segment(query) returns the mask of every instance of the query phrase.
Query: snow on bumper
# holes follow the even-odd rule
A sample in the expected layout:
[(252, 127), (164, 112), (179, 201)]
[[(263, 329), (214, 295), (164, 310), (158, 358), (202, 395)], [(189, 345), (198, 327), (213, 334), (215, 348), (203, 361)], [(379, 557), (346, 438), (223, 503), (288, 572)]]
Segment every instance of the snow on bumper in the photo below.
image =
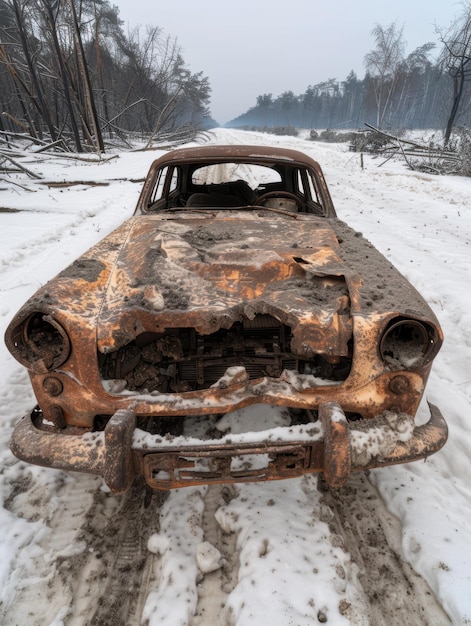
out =
[(37, 427), (33, 416), (25, 416), (17, 425), (12, 435), (11, 450), (19, 459), (42, 466), (102, 475), (110, 490), (117, 494), (125, 492), (131, 485), (136, 475), (142, 474), (151, 488), (168, 489), (199, 484), (263, 481), (297, 477), (305, 474), (322, 472), (330, 488), (339, 488), (347, 481), (351, 472), (400, 463), (405, 463), (427, 457), (439, 450), (446, 442), (448, 429), (440, 410), (430, 403), (430, 419), (425, 425), (415, 426), (413, 417), (388, 411), (376, 418), (349, 423), (340, 405), (334, 402), (325, 402), (319, 406), (319, 422), (306, 425), (298, 438), (291, 428), (277, 428), (276, 436), (267, 436), (268, 431), (256, 434), (257, 440), (232, 437), (212, 442), (199, 441), (157, 442), (153, 445), (135, 443), (136, 418), (133, 411), (124, 409), (115, 412), (104, 431), (82, 434), (66, 429), (59, 431)]

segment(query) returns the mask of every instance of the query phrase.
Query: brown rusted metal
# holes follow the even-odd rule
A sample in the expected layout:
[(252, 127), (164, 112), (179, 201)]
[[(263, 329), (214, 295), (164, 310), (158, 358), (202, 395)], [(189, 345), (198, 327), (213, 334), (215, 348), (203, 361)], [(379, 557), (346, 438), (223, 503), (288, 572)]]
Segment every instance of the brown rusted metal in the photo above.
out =
[[(95, 414), (111, 414), (113, 409), (134, 407), (137, 415), (180, 415), (182, 405), (191, 406), (194, 413), (227, 412), (239, 406), (263, 402), (315, 409), (321, 401), (337, 400), (347, 412), (358, 412), (369, 418), (392, 406), (389, 384), (394, 374), (382, 361), (377, 346), (388, 322), (400, 315), (399, 302), (419, 320), (429, 320), (436, 332), (433, 344), (435, 352), (440, 345), (439, 327), (423, 301), (375, 250), (341, 223), (332, 222), (330, 230), (322, 218), (304, 217), (293, 226), (280, 217), (277, 221), (205, 219), (203, 226), (182, 218), (178, 223), (187, 232), (197, 232), (192, 247), (179, 233), (169, 233), (169, 223), (154, 216), (144, 216), (134, 225), (121, 228), (84, 256), (76, 271), (72, 267), (42, 289), (14, 319), (6, 336), (11, 351), (18, 353), (19, 330), (35, 309), (43, 309), (48, 318), (52, 313), (66, 330), (74, 347), (65, 366), (61, 365), (53, 375), (64, 386), (60, 395), (51, 396), (51, 387), (42, 383), (52, 372), (40, 370), (31, 372), (37, 398), (44, 413), (52, 420), (51, 405), (61, 405), (67, 424), (91, 428)], [(200, 373), (195, 388), (178, 387), (182, 379), (175, 378), (175, 388), (159, 388), (158, 378), (152, 390), (170, 394), (150, 399), (117, 395), (104, 388), (102, 378), (128, 378), (117, 369), (109, 374), (89, 365), (97, 359), (104, 362), (116, 356), (120, 364), (126, 363), (125, 346), (152, 332), (179, 340), (182, 331), (195, 333), (195, 348), (180, 361), (186, 366), (191, 362)], [(236, 334), (240, 324), (249, 326), (254, 320), (272, 318), (281, 330), (289, 328), (289, 350), (278, 349), (274, 341), (256, 380), (263, 381), (265, 400), (252, 379), (231, 403), (226, 388), (213, 387), (214, 379), (203, 389), (199, 383), (205, 362), (218, 361), (221, 375), (233, 363), (249, 364), (233, 345), (234, 357), (204, 354), (218, 331)], [(405, 393), (394, 394), (394, 404), (407, 413), (415, 413), (428, 372), (429, 363), (401, 374), (410, 382)], [(317, 361), (318, 377), (326, 380), (326, 385), (301, 380), (302, 391), (286, 380), (282, 386), (276, 383), (285, 361)], [(372, 267), (383, 274), (384, 290), (374, 294), (364, 270), (367, 258)], [(253, 242), (251, 250), (224, 251), (227, 241), (241, 242), (245, 236)], [(345, 375), (340, 372), (330, 381), (328, 369), (344, 358)], [(145, 255), (157, 240), (161, 251), (152, 259)], [(356, 254), (347, 265), (348, 250), (355, 242)], [(166, 369), (179, 358), (163, 357)], [(255, 332), (251, 330), (243, 351), (247, 352)], [(275, 226), (270, 240), (266, 238), (267, 225)], [(156, 361), (154, 377), (160, 376), (162, 365)], [(99, 266), (87, 263), (93, 256), (101, 259)], [(209, 243), (202, 244), (202, 227)], [(287, 248), (287, 242), (296, 243), (296, 248)], [(124, 240), (128, 244), (116, 255)]]
[(445, 445), (448, 435), (448, 428), (445, 420), (440, 410), (435, 405), (428, 403), (431, 415), (430, 419), (426, 424), (415, 427), (411, 439), (405, 442), (397, 441), (393, 451), (383, 458), (373, 458), (370, 463), (363, 464), (356, 454), (353, 461), (356, 465), (356, 469), (368, 469), (402, 463), (407, 463), (422, 459), (426, 459), (430, 456), (438, 451)]
[(69, 470), (94, 474), (102, 474), (104, 469), (104, 458), (105, 448), (103, 444), (103, 433), (97, 433), (77, 434), (77, 429), (69, 428), (58, 431), (43, 426), (39, 428), (35, 424), (32, 416), (27, 415), (16, 424), (10, 444), (11, 451), (19, 459), (29, 463), (56, 469)]
[(209, 163), (251, 163), (271, 167), (276, 164), (281, 167), (285, 165), (288, 170), (304, 169), (315, 173), (317, 187), (322, 201), (326, 217), (335, 217), (336, 214), (329, 190), (319, 163), (304, 153), (294, 150), (270, 146), (228, 145), (212, 145), (203, 147), (178, 149), (163, 155), (152, 164), (145, 182), (136, 207), (136, 213), (147, 212), (149, 208), (151, 196), (160, 170), (165, 167), (177, 166), (181, 168)]
[[(267, 480), (321, 470), (332, 487), (343, 484), (352, 470), (426, 457), (441, 446), (445, 438), (443, 425), (434, 423), (416, 432), (415, 443), (394, 441), (394, 429), (381, 416), (389, 412), (415, 416), (442, 334), (437, 319), (418, 293), (370, 243), (337, 218), (319, 164), (299, 152), (257, 146), (214, 146), (176, 151), (162, 156), (151, 167), (134, 216), (40, 289), (17, 313), (4, 336), (11, 353), (28, 368), (41, 413), (41, 429), (24, 420), (13, 434), (12, 451), (23, 459), (40, 464), (102, 474), (114, 493), (126, 490), (136, 473), (143, 473), (157, 489), (207, 482)], [(219, 448), (213, 444), (193, 450), (195, 462), (176, 449), (137, 451), (130, 445), (136, 422), (220, 414), (259, 404), (274, 405), (318, 414), (324, 430), (323, 442), (280, 443), (280, 450), (248, 447)], [(226, 163), (263, 164), (279, 174), (286, 189), (279, 192), (289, 198), (296, 191), (292, 182), (311, 176), (318, 198), (295, 194), (298, 213), (257, 206), (257, 198), (248, 206), (184, 207), (185, 200), (195, 189), (192, 176), (196, 166)], [(381, 423), (387, 443), (375, 458), (374, 450), (361, 455), (355, 446), (361, 437), (353, 419), (369, 430)], [(268, 454), (266, 468), (236, 469), (232, 458)], [(163, 198), (155, 200), (155, 184), (160, 172), (166, 172)], [(261, 189), (258, 201), (278, 192)], [(212, 468), (199, 469), (203, 459), (211, 459)], [(169, 478), (156, 478), (160, 472), (168, 472)]]
[(332, 488), (340, 488), (346, 483), (350, 475), (352, 466), (348, 425), (346, 417), (339, 404), (335, 402), (327, 402), (321, 404), (319, 408), (319, 416), (323, 427), (324, 439), (324, 462), (323, 471), (324, 477), (328, 485)]
[(104, 433), (104, 445), (105, 449), (103, 461), (103, 476), (107, 485), (114, 493), (119, 494), (123, 493), (131, 486), (135, 475), (133, 466), (132, 449), (132, 443), (133, 435), (136, 425), (136, 415), (130, 410), (120, 409), (111, 418), (105, 428)]
[[(235, 482), (255, 482), (293, 478), (309, 472), (310, 466), (310, 448), (299, 443), (270, 443), (264, 444), (248, 444), (237, 446), (228, 443), (222, 446), (213, 445), (209, 448), (194, 446), (184, 450), (162, 453), (146, 454), (143, 459), (143, 472), (147, 483), (154, 489), (166, 489), (191, 485)], [(232, 464), (234, 460), (238, 461), (248, 457), (266, 460), (264, 467), (249, 467), (233, 469)]]
[[(240, 443), (181, 443), (177, 446), (162, 443), (161, 437), (152, 447), (133, 447), (132, 440), (135, 424), (135, 416), (132, 411), (118, 411), (110, 420), (104, 432), (78, 434), (71, 428), (66, 435), (55, 431), (36, 427), (29, 415), (17, 424), (12, 441), (12, 451), (19, 458), (28, 462), (55, 468), (101, 474), (112, 491), (118, 494), (129, 488), (136, 473), (142, 474), (151, 488), (163, 490), (202, 484), (249, 482), (286, 479), (313, 473), (323, 473), (330, 488), (339, 488), (347, 481), (351, 472), (417, 460), (437, 451), (445, 444), (447, 437), (447, 425), (438, 408), (430, 404), (431, 416), (429, 422), (415, 428), (405, 441), (396, 440), (388, 455), (365, 462), (361, 454), (352, 444), (351, 439), (356, 423), (349, 424), (340, 406), (335, 403), (325, 403), (320, 407), (321, 427), (312, 437), (294, 441), (273, 441), (261, 438), (260, 442)], [(362, 433), (367, 436), (369, 430), (377, 429), (376, 421), (366, 419)], [(255, 460), (255, 467), (243, 463), (244, 459)], [(240, 462), (233, 468), (233, 460)]]

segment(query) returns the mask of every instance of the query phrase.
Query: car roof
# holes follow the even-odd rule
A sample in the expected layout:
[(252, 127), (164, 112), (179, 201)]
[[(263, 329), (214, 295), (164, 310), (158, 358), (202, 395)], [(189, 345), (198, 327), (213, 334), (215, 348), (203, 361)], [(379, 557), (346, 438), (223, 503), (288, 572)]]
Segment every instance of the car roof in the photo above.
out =
[(247, 145), (209, 145), (177, 149), (163, 155), (152, 163), (152, 168), (160, 167), (164, 164), (170, 164), (176, 162), (204, 162), (237, 161), (258, 163), (256, 162), (274, 163), (272, 162), (299, 164), (320, 171), (320, 166), (314, 159), (299, 151), (295, 150), (269, 146)]
[(276, 146), (256, 145), (226, 144), (216, 145), (211, 144), (185, 148), (180, 148), (164, 153), (152, 163), (136, 207), (136, 212), (146, 211), (146, 202), (156, 180), (156, 173), (167, 167), (178, 166), (191, 172), (202, 166), (225, 163), (245, 163), (270, 167), (288, 172), (292, 168), (303, 168), (312, 171), (318, 182), (326, 214), (336, 217), (335, 209), (321, 168), (317, 161), (301, 151)]

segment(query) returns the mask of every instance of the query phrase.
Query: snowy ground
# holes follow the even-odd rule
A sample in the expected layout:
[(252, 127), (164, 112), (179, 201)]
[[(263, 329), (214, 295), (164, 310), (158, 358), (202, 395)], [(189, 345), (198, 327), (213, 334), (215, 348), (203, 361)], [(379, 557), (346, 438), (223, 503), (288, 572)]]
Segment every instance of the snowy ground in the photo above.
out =
[[(0, 388), (0, 623), (36, 625), (139, 624), (174, 626), (269, 624), (273, 626), (328, 624), (471, 624), (471, 295), (471, 180), (414, 173), (397, 163), (365, 158), (365, 166), (343, 146), (218, 129), (210, 140), (219, 143), (267, 143), (296, 148), (313, 155), (323, 166), (339, 216), (370, 239), (424, 295), (440, 319), (446, 339), (428, 384), (428, 398), (442, 409), (451, 430), (447, 447), (426, 462), (388, 468), (353, 477), (340, 494), (325, 493), (313, 477), (273, 483), (185, 489), (144, 501), (139, 486), (122, 499), (109, 495), (99, 478), (31, 467), (15, 460), (7, 449), (12, 426), (34, 403), (26, 374), (1, 344), (2, 380)], [(16, 310), (36, 289), (132, 213), (141, 185), (130, 180), (142, 178), (157, 152), (134, 152), (98, 163), (65, 160), (44, 155), (41, 162), (24, 157), (21, 162), (44, 178), (35, 182), (24, 174), (7, 177), (0, 171), (0, 319), (3, 331)], [(109, 185), (44, 186), (44, 182), (103, 181)]]

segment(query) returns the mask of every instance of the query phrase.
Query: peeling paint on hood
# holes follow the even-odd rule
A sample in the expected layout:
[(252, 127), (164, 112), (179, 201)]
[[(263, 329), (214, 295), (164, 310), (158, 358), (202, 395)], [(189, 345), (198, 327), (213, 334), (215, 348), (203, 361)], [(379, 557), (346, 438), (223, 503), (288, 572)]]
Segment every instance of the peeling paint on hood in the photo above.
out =
[[(135, 220), (110, 277), (98, 324), (98, 346), (103, 353), (113, 350), (143, 331), (163, 332), (166, 328), (193, 327), (201, 334), (208, 334), (222, 327), (228, 328), (243, 315), (251, 319), (258, 313), (270, 314), (293, 328), (294, 337), (299, 336), (298, 350), (301, 355), (310, 354), (314, 349), (314, 336), (323, 336), (336, 354), (346, 354), (346, 336), (352, 332), (348, 325), (349, 299), (345, 278), (347, 270), (339, 254), (339, 245), (336, 235), (325, 220), (311, 218), (294, 220), (283, 217), (259, 217), (255, 214), (231, 212), (229, 216), (219, 217), (187, 218), (180, 216), (178, 222), (155, 216), (141, 217)], [(312, 339), (301, 338), (301, 327), (309, 326)]]

